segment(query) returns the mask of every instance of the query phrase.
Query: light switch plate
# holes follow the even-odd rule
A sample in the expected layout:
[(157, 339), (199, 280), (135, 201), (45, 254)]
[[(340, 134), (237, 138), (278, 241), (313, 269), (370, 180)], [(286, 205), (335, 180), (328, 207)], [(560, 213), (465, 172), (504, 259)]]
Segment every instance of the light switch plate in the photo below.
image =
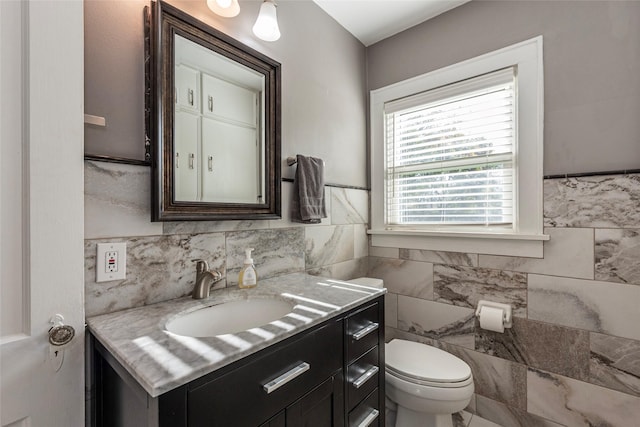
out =
[(101, 282), (117, 280), (121, 280), (126, 278), (126, 242), (119, 242), (115, 243), (97, 243), (96, 270), (96, 282)]

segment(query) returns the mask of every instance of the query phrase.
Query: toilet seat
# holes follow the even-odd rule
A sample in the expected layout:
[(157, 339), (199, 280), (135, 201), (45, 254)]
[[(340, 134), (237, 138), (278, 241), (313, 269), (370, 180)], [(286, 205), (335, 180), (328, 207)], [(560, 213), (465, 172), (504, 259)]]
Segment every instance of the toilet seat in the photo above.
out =
[(465, 380), (457, 382), (438, 382), (425, 380), (407, 376), (400, 373), (394, 371), (387, 366), (386, 374), (404, 381), (416, 385), (421, 385), (430, 387), (441, 388), (458, 388), (465, 387), (473, 383), (473, 379), (470, 377)]
[(387, 374), (412, 383), (431, 387), (452, 388), (465, 387), (473, 383), (471, 369), (464, 361), (451, 354), (431, 346), (406, 340), (393, 339), (385, 345), (386, 362)]

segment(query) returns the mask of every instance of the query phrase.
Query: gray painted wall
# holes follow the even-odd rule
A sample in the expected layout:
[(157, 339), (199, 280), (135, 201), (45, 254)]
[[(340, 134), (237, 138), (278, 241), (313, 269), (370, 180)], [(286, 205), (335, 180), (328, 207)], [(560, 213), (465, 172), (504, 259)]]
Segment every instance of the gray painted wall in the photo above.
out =
[(540, 35), (544, 37), (545, 105), (545, 145), (544, 174), (558, 174), (640, 168), (640, 1), (472, 1), (462, 6), (367, 48), (368, 87), (372, 90)]
[(143, 160), (144, 156), (144, 51), (143, 8), (149, 2), (138, 0), (120, 2), (100, 1), (84, 1), (85, 48), (85, 114), (105, 117), (107, 126), (103, 127), (85, 124), (85, 154), (101, 154)]
[[(330, 183), (367, 187), (366, 132), (366, 94), (365, 47), (311, 1), (282, 0), (278, 2), (278, 16), (282, 37), (276, 42), (263, 42), (252, 35), (251, 30), (259, 9), (260, 1), (240, 1), (241, 14), (234, 18), (221, 18), (209, 11), (204, 0), (170, 0), (169, 2), (201, 20), (280, 62), (282, 66), (282, 139), (283, 177), (293, 177), (296, 168), (287, 167), (284, 158), (301, 154), (321, 157), (326, 161), (325, 182)], [(142, 159), (144, 127), (143, 116), (143, 8), (149, 1), (128, 0), (116, 2), (85, 1), (85, 113), (106, 117), (107, 128), (85, 125), (85, 148), (87, 154), (101, 154)]]

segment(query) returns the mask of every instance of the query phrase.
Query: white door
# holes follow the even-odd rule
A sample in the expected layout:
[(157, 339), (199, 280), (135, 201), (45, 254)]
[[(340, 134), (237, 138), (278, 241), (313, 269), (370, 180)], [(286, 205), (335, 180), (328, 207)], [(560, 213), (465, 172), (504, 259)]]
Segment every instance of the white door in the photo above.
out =
[[(84, 425), (84, 403), (83, 198), (83, 8), (81, 0), (53, 2), (34, 0), (0, 0), (0, 174), (0, 256), (1, 297), (0, 376), (0, 420), (2, 426), (73, 427)], [(56, 314), (64, 315), (66, 324), (75, 328), (76, 336), (64, 351), (52, 349), (48, 341), (49, 320)]]

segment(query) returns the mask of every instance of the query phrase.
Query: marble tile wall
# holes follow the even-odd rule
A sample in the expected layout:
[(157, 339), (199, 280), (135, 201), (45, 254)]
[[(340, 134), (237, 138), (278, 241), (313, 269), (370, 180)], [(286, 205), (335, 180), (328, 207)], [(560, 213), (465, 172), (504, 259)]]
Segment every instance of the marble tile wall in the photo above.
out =
[[(395, 337), (427, 343), (453, 353), (471, 365), (476, 382), (476, 393), (467, 411), (502, 426), (555, 426), (594, 425), (628, 426), (640, 419), (640, 236), (640, 174), (545, 180), (545, 232), (550, 235), (542, 259), (392, 248), (370, 247), (367, 239), (368, 193), (363, 190), (326, 187), (328, 217), (319, 224), (303, 225), (290, 221), (291, 182), (282, 183), (283, 215), (281, 220), (156, 223), (149, 222), (149, 168), (88, 161), (85, 165), (85, 279), (87, 316), (148, 304), (186, 295), (191, 291), (194, 272), (190, 259), (203, 258), (227, 277), (216, 286), (235, 286), (245, 246), (255, 247), (254, 256), (260, 277), (271, 277), (298, 271), (344, 279), (367, 275), (384, 279), (389, 292), (386, 299), (387, 340)], [(127, 241), (128, 276), (124, 281), (95, 283), (95, 243), (112, 241)], [(513, 327), (502, 334), (481, 330), (474, 316), (475, 305), (480, 298), (511, 303), (515, 314)]]
[[(396, 248), (370, 247), (369, 276), (383, 278), (388, 289), (386, 319), (387, 340), (397, 337), (434, 345), (462, 358), (472, 367), (477, 392), (467, 411), (502, 426), (633, 426), (640, 420), (640, 248), (640, 173), (578, 178), (544, 180), (544, 232), (551, 237), (544, 247), (544, 258), (539, 259), (468, 253), (453, 253)], [(480, 298), (512, 304), (514, 311), (514, 326), (501, 334), (480, 329), (473, 312)]]
[(479, 300), (486, 299), (511, 305), (513, 312), (513, 316), (525, 316), (527, 308), (526, 292), (527, 288), (527, 275), (522, 273), (511, 271), (472, 267), (467, 267), (452, 265), (435, 265), (434, 270), (434, 301), (475, 309)]
[[(348, 279), (367, 275), (368, 238), (366, 233), (368, 220), (368, 191), (326, 186), (327, 216), (320, 224), (306, 225), (290, 221), (289, 209), (293, 184), (288, 182), (282, 182), (282, 219), (257, 221), (212, 221), (151, 223), (150, 218), (150, 171), (148, 167), (85, 161), (85, 310), (88, 317), (100, 314), (154, 303), (186, 295), (192, 291), (196, 271), (191, 259), (199, 258), (207, 260), (211, 268), (219, 269), (225, 277), (216, 287), (235, 286), (244, 258), (244, 248), (254, 247), (253, 257), (260, 279), (301, 271), (341, 279)], [(127, 279), (118, 281), (95, 283), (96, 248), (97, 242), (127, 242)]]
[(567, 426), (599, 426), (603, 425), (620, 426), (635, 426), (640, 418), (640, 400), (636, 397), (623, 393), (551, 373), (529, 368), (527, 374), (528, 389), (527, 400), (527, 410), (531, 413)]

